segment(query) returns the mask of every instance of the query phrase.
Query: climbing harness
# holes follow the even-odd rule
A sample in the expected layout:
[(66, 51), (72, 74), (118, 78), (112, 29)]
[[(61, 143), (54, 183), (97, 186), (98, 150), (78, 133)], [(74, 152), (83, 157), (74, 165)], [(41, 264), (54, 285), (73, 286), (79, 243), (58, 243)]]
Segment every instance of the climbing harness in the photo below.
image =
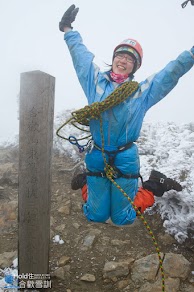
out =
[[(125, 82), (112, 93), (102, 102), (96, 102), (79, 110), (72, 112), (72, 117), (68, 120), (57, 130), (56, 134), (61, 138), (67, 140), (72, 144), (76, 145), (81, 153), (83, 149), (88, 144), (81, 145), (77, 142), (92, 136), (90, 135), (86, 137), (77, 139), (73, 135), (67, 138), (59, 134), (59, 132), (63, 127), (69, 123), (73, 125), (78, 128), (78, 126), (74, 123), (78, 123), (82, 125), (89, 126), (89, 121), (92, 119), (98, 119), (100, 122), (100, 126), (101, 142), (102, 146), (100, 147), (95, 144), (93, 146), (102, 152), (105, 167), (103, 172), (91, 172), (85, 173), (89, 176), (99, 176), (108, 178), (121, 192), (129, 201), (133, 207), (136, 212), (138, 216), (143, 222), (153, 241), (159, 260), (159, 267), (161, 272), (162, 280), (162, 292), (165, 292), (165, 282), (163, 265), (163, 261), (158, 244), (154, 235), (149, 225), (142, 214), (134, 203), (124, 190), (120, 186), (115, 180), (116, 177), (124, 176), (127, 178), (141, 178), (140, 174), (136, 174), (126, 175), (122, 174), (120, 170), (114, 166), (114, 160), (117, 153), (125, 150), (131, 147), (133, 142), (127, 143), (126, 145), (118, 147), (118, 149), (114, 151), (109, 151), (105, 150), (105, 143), (104, 139), (103, 128), (102, 113), (107, 110), (121, 103), (131, 95), (138, 89), (138, 83), (134, 81)], [(106, 155), (108, 155), (109, 159), (107, 163)], [(81, 130), (85, 131), (84, 129)]]
[(194, 5), (194, 0), (189, 0), (187, 0), (181, 4), (182, 8), (185, 8), (187, 5), (189, 1), (191, 2), (191, 5)]
[[(111, 165), (114, 170), (114, 174), (113, 175), (115, 179), (121, 177), (130, 179), (133, 178), (140, 178), (143, 184), (143, 180), (141, 175), (139, 174), (124, 174), (114, 165), (114, 161), (116, 157), (117, 154), (130, 148), (133, 144), (133, 142), (129, 142), (123, 146), (118, 147), (118, 149), (117, 150), (109, 151), (104, 149), (104, 151), (108, 156), (108, 161), (109, 165)], [(91, 176), (106, 177), (106, 175), (105, 171), (103, 172), (92, 172), (90, 171), (86, 173), (86, 175)], [(94, 148), (99, 149), (97, 150), (102, 151), (102, 148), (95, 143), (94, 144)]]

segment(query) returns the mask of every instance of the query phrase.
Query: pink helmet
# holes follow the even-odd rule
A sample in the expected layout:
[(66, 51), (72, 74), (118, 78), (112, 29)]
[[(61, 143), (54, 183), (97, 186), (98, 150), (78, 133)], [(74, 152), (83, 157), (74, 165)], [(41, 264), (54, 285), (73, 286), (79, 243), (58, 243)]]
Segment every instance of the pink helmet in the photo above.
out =
[(142, 64), (143, 52), (141, 45), (135, 40), (130, 38), (131, 39), (126, 39), (119, 44), (114, 50), (113, 56), (114, 58), (115, 53), (120, 52), (127, 52), (134, 57), (136, 61), (136, 65), (133, 71), (135, 72), (136, 71), (140, 68), (141, 64)]

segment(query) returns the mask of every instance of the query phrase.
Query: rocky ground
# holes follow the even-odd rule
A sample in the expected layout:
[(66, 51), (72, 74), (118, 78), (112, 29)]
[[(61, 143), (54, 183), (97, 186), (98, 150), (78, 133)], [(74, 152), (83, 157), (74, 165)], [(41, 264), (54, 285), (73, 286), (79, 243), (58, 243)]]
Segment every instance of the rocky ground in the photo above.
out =
[[(157, 292), (162, 290), (158, 258), (153, 242), (140, 218), (133, 225), (126, 227), (117, 227), (110, 223), (102, 224), (88, 222), (83, 215), (81, 210), (82, 204), (81, 196), (79, 191), (72, 191), (70, 187), (72, 173), (63, 170), (73, 166), (73, 161), (68, 157), (61, 157), (54, 155), (52, 168), (53, 172), (52, 185), (51, 210), (50, 268), (50, 273), (52, 277), (52, 288), (47, 290), (58, 292), (104, 292), (108, 291)], [(17, 175), (18, 161), (18, 149), (10, 148), (0, 148), (0, 229), (1, 233), (0, 240), (0, 269), (11, 265), (13, 259), (17, 257), (17, 207), (18, 185)], [(190, 239), (183, 244), (178, 244), (171, 235), (166, 234), (159, 215), (156, 213), (151, 216), (146, 213), (145, 217), (156, 237), (162, 254), (165, 277), (166, 291), (177, 291), (194, 292), (194, 256), (194, 241)], [(52, 238), (58, 234), (65, 243), (54, 242)]]

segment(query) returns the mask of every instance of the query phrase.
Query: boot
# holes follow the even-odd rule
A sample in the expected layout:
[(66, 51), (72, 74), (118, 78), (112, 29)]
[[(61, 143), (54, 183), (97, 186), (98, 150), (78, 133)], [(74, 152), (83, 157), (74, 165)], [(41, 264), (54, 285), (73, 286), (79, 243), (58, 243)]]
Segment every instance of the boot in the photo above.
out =
[(80, 173), (76, 175), (75, 175), (72, 180), (71, 182), (71, 186), (72, 190), (76, 190), (84, 188), (83, 187), (86, 183), (86, 173)]
[(170, 178), (168, 178), (163, 174), (155, 170), (152, 170), (148, 181), (143, 182), (143, 188), (153, 192), (154, 195), (160, 197), (166, 192), (170, 190), (182, 191), (182, 186), (176, 181)]

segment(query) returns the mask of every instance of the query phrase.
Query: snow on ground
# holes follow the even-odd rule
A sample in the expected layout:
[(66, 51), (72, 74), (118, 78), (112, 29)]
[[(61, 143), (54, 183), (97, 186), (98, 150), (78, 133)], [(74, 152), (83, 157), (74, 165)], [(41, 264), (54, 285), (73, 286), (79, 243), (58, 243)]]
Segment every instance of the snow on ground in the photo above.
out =
[[(177, 180), (183, 187), (183, 191), (179, 192), (174, 191), (170, 191), (164, 194), (163, 198), (156, 198), (156, 210), (160, 213), (161, 217), (164, 221), (163, 225), (167, 233), (172, 234), (179, 243), (183, 243), (187, 237), (194, 237), (194, 153), (194, 123), (178, 125), (171, 122), (162, 122), (160, 123), (144, 123), (142, 129), (140, 137), (137, 142), (139, 150), (141, 166), (141, 174), (144, 180), (147, 180), (152, 169), (158, 170), (169, 177)], [(81, 154), (76, 151), (76, 147), (72, 145), (67, 141), (60, 139), (54, 133), (54, 146), (58, 149), (60, 153), (68, 153), (76, 162), (84, 158), (84, 154)], [(55, 132), (67, 119), (71, 118), (70, 111), (65, 111), (57, 116), (55, 124)], [(72, 126), (66, 125), (60, 133), (65, 136), (73, 135), (77, 138), (80, 137), (80, 131)], [(87, 143), (80, 141), (80, 145)]]
[(162, 198), (156, 198), (157, 213), (158, 211), (164, 221), (163, 225), (167, 232), (175, 237), (176, 240), (180, 243), (184, 242), (186, 238), (190, 235), (190, 237), (194, 237), (194, 180), (193, 182), (194, 174), (194, 124), (186, 124), (179, 126), (173, 123), (159, 123), (155, 124), (144, 124), (138, 144), (139, 144), (141, 165), (141, 174), (146, 177), (153, 168), (163, 173), (169, 177), (173, 178), (179, 181), (183, 187), (183, 192), (168, 191)]

